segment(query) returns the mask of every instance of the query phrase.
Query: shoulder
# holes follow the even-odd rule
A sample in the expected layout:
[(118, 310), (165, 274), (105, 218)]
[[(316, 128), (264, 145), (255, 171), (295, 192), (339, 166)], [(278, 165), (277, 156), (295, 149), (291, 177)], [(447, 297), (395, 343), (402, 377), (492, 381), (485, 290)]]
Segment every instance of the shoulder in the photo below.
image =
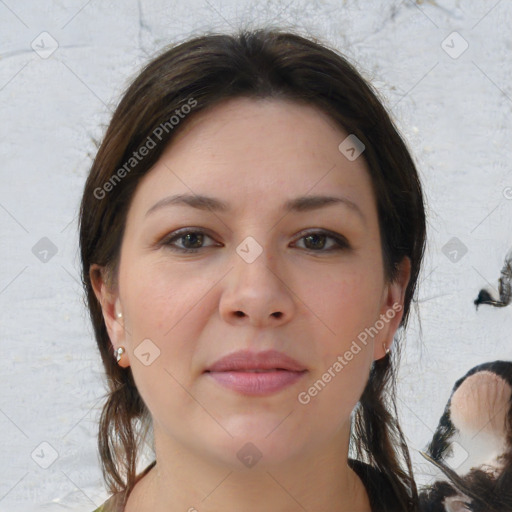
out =
[(122, 499), (121, 493), (117, 493), (119, 494), (114, 494), (101, 505), (96, 509), (92, 512), (123, 512)]
[(388, 478), (383, 472), (367, 463), (354, 459), (348, 458), (348, 465), (356, 472), (363, 483), (367, 491), (372, 510), (383, 512), (394, 512), (401, 510), (398, 499), (393, 490), (390, 482)]
[[(126, 489), (111, 495), (109, 499), (103, 503), (100, 507), (92, 512), (124, 512), (128, 496), (128, 492)], [(156, 460), (147, 466), (145, 470), (136, 478), (135, 483), (136, 483), (152, 469), (156, 464)]]

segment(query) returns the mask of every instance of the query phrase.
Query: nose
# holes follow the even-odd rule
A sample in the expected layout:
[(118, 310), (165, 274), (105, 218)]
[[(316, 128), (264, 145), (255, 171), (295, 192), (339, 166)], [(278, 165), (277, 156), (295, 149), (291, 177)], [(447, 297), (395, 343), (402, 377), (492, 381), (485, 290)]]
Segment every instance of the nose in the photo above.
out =
[(233, 260), (234, 268), (228, 273), (219, 306), (221, 317), (226, 321), (235, 325), (246, 323), (256, 327), (273, 327), (289, 322), (293, 315), (296, 307), (292, 285), (286, 275), (279, 271), (276, 259), (270, 256), (269, 251), (265, 250), (253, 261), (249, 263), (237, 254), (234, 254)]

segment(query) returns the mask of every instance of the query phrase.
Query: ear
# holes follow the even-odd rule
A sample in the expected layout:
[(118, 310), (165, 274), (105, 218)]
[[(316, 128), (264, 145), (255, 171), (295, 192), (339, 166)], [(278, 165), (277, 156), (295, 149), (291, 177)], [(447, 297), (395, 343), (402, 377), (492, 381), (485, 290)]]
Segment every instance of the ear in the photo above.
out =
[(411, 262), (409, 257), (405, 256), (399, 264), (394, 281), (387, 283), (383, 292), (380, 313), (380, 322), (376, 321), (376, 328), (381, 323), (385, 324), (374, 339), (374, 360), (381, 359), (386, 355), (385, 348), (392, 350), (392, 344), (394, 336), (399, 326), (403, 316), (405, 293), (410, 279), (411, 267)]
[[(119, 315), (122, 311), (117, 289), (112, 283), (112, 279), (105, 267), (94, 264), (89, 268), (89, 274), (92, 286), (97, 299), (100, 303), (106, 328), (111, 342), (115, 350), (121, 346), (126, 346), (126, 332), (124, 326), (124, 320)], [(126, 355), (121, 358), (118, 364), (123, 367), (130, 366)]]

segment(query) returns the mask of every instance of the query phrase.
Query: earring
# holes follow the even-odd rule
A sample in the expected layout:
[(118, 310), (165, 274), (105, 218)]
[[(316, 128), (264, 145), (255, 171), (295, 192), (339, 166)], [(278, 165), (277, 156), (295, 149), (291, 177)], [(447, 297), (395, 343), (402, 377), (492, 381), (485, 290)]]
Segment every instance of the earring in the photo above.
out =
[(122, 318), (122, 313), (120, 312), (118, 312), (116, 316), (118, 317), (116, 318)]
[(390, 349), (387, 347), (385, 342), (383, 342), (383, 347), (385, 351), (386, 356), (390, 353)]
[(116, 354), (116, 361), (119, 362), (122, 356), (122, 355), (125, 351), (124, 347), (120, 346), (122, 347), (117, 348), (115, 352)]

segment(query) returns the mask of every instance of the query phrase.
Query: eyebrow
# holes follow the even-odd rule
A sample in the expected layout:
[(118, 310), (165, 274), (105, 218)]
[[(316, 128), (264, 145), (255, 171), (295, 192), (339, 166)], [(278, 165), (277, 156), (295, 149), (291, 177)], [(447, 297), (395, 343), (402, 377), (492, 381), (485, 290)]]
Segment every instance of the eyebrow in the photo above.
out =
[[(230, 205), (225, 201), (212, 197), (201, 195), (178, 194), (166, 197), (160, 200), (151, 207), (146, 213), (146, 217), (150, 214), (165, 207), (174, 206), (187, 206), (201, 210), (207, 210), (224, 213), (231, 211)], [(345, 197), (341, 197), (317, 195), (309, 195), (295, 198), (286, 201), (283, 206), (283, 210), (287, 212), (306, 212), (337, 204), (345, 205), (360, 216), (364, 223), (366, 223), (366, 219), (363, 213), (357, 204)]]

